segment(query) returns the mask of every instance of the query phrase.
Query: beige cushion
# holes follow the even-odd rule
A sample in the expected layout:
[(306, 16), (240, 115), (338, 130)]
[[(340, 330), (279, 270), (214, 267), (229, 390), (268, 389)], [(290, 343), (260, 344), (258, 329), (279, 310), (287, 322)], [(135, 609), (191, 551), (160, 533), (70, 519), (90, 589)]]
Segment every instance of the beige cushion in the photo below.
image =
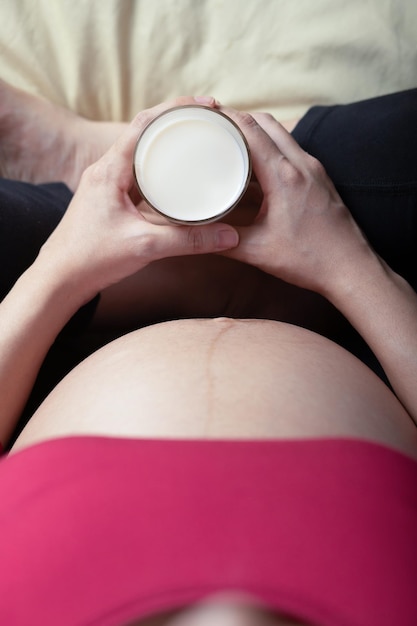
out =
[(282, 119), (300, 115), (312, 104), (346, 102), (415, 86), (417, 74), (417, 2), (407, 0), (73, 0), (2, 0), (0, 26), (0, 75), (5, 79), (32, 92), (41, 94), (90, 118), (122, 120), (130, 119), (138, 110), (181, 94), (207, 94), (216, 96), (223, 103), (248, 110), (268, 110)]

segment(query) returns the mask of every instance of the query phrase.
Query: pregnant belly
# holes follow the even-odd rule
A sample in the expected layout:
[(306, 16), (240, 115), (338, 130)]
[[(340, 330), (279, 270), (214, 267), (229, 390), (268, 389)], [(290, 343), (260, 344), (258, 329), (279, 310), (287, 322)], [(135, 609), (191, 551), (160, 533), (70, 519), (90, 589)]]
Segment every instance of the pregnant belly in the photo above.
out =
[(417, 429), (395, 396), (368, 368), (341, 347), (313, 332), (282, 322), (220, 318), (212, 320), (181, 320), (150, 326), (126, 335), (102, 348), (79, 365), (59, 384), (38, 409), (16, 442), (13, 451), (45, 439), (69, 435), (92, 434), (127, 437), (164, 438), (223, 438), (240, 439), (351, 437), (377, 441), (417, 458)]

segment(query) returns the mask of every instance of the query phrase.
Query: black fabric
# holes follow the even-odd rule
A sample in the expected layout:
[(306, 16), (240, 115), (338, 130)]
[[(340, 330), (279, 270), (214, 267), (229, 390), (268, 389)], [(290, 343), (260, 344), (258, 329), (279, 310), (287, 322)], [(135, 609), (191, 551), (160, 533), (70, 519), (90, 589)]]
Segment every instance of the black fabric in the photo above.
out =
[[(294, 129), (293, 135), (302, 148), (321, 161), (346, 205), (378, 254), (417, 290), (417, 88), (402, 92), (344, 105), (312, 107)], [(372, 369), (388, 384), (386, 377), (379, 363), (367, 345), (346, 321), (339, 333), (332, 338), (356, 355)]]
[[(72, 192), (63, 183), (55, 183), (35, 185), (13, 180), (0, 179), (0, 301), (5, 297), (21, 274), (33, 263), (42, 245), (58, 224), (72, 198)], [(89, 322), (94, 313), (99, 298), (95, 298), (78, 312), (67, 325), (63, 333), (77, 332), (87, 328)]]
[(294, 130), (293, 135), (302, 148), (321, 161), (345, 203), (375, 249), (395, 271), (404, 276), (417, 291), (417, 89), (350, 104), (326, 107), (320, 106), (311, 108)]
[[(21, 274), (32, 264), (44, 242), (56, 227), (63, 216), (72, 198), (72, 193), (64, 184), (58, 183), (35, 185), (12, 180), (0, 179), (0, 301), (5, 297)], [(39, 373), (37, 380), (16, 432), (16, 436), (30, 416), (47, 394), (69, 370), (91, 352), (91, 342), (88, 332), (89, 323), (94, 313), (99, 296), (78, 311), (64, 328), (52, 346)]]
[(1, 256), (0, 291), (0, 299), (4, 298), (18, 278), (34, 261), (41, 246), (60, 221), (72, 197), (70, 190), (64, 185), (60, 183), (35, 185), (12, 180), (0, 179), (0, 252)]

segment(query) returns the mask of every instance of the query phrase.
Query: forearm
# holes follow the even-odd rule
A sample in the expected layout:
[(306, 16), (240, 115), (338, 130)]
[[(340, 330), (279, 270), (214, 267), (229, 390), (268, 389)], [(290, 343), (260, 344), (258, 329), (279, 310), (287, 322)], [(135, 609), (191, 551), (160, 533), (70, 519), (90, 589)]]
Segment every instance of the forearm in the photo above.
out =
[(12, 434), (31, 391), (42, 363), (49, 349), (62, 328), (83, 303), (82, 298), (73, 284), (54, 268), (51, 270), (48, 263), (40, 257), (20, 278), (0, 306), (0, 441), (4, 446)]
[(344, 272), (342, 277), (326, 296), (343, 314), (363, 337), (380, 362), (398, 398), (417, 425), (417, 295), (406, 281), (392, 270), (370, 250), (364, 257), (353, 264)]

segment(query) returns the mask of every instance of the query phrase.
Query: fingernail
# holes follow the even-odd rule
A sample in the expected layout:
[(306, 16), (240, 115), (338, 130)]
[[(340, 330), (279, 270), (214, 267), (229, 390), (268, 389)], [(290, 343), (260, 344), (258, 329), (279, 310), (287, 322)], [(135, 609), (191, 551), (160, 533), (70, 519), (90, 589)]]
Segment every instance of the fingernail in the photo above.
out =
[(231, 229), (218, 230), (216, 240), (218, 250), (223, 250), (236, 247), (239, 242), (239, 238), (238, 234), (235, 230)]
[(213, 97), (209, 96), (195, 96), (194, 99), (197, 103), (201, 104), (212, 105), (218, 105), (218, 102)]

